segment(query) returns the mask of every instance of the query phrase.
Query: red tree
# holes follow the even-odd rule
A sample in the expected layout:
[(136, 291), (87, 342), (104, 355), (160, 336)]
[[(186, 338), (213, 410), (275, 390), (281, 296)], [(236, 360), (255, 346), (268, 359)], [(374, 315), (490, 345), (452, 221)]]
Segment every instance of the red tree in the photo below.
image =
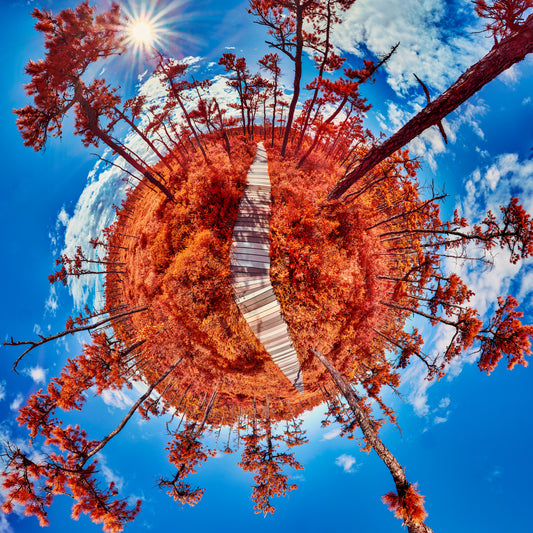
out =
[(28, 95), (33, 96), (34, 104), (16, 110), (18, 127), (26, 145), (38, 150), (44, 148), (49, 134), (56, 136), (61, 135), (63, 119), (67, 112), (74, 107), (76, 116), (75, 133), (83, 136), (83, 142), (86, 146), (103, 141), (171, 200), (172, 194), (135, 155), (130, 152), (110, 134), (114, 110), (120, 99), (115, 90), (106, 85), (105, 80), (97, 79), (88, 85), (83, 79), (89, 66), (98, 61), (120, 53), (124, 49), (117, 32), (120, 27), (120, 12), (117, 3), (108, 11), (97, 15), (96, 8), (90, 6), (86, 0), (73, 10), (67, 8), (56, 15), (35, 8), (32, 16), (37, 19), (36, 29), (44, 34), (46, 53), (45, 59), (29, 62), (25, 71), (33, 78), (25, 87)]

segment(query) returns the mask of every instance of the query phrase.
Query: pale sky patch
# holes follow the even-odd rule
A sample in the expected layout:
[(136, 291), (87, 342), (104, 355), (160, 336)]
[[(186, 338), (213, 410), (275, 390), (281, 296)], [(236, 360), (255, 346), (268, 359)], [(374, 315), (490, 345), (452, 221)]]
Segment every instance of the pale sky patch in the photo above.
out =
[(1, 515), (0, 513), (0, 533), (14, 533), (14, 531), (12, 527), (11, 527), (9, 523), (6, 515), (2, 513)]
[(114, 482), (116, 488), (120, 493), (124, 486), (124, 478), (115, 473), (107, 464), (107, 460), (101, 453), (98, 457), (99, 461), (99, 466), (103, 476), (105, 480), (108, 484)]

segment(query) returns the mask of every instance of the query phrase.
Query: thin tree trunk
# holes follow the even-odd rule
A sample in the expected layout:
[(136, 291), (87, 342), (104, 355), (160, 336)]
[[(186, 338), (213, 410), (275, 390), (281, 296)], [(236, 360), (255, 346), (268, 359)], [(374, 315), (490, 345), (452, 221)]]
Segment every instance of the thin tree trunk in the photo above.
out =
[(302, 157), (298, 163), (296, 168), (300, 168), (307, 158), (312, 152), (316, 146), (321, 137), (322, 133), (329, 124), (333, 121), (343, 108), (348, 100), (348, 96), (345, 96), (333, 114), (328, 117), (319, 127), (316, 133), (313, 141), (311, 145)]
[(152, 384), (148, 389), (135, 403), (116, 428), (111, 432), (90, 452), (84, 458), (79, 465), (81, 468), (87, 461), (89, 459), (104, 448), (107, 443), (123, 429), (139, 407), (150, 395), (153, 391), (181, 362), (182, 358), (180, 358), (163, 374), (154, 382)]
[(154, 144), (145, 133), (140, 130), (128, 116), (116, 107), (114, 109), (121, 118), (132, 128), (134, 132), (138, 134), (170, 171), (173, 170), (164, 157), (155, 146)]
[(327, 0), (326, 36), (324, 48), (324, 55), (320, 67), (316, 86), (307, 112), (305, 115), (305, 119), (295, 152), (296, 154), (300, 151), (303, 140), (304, 140), (305, 132), (308, 126), (312, 111), (316, 101), (322, 83), (323, 75), (326, 64), (328, 58), (330, 42), (331, 20), (331, 0)]
[(168, 188), (152, 175), (149, 170), (138, 162), (121, 146), (107, 133), (100, 129), (98, 123), (98, 119), (93, 109), (82, 93), (83, 82), (81, 80), (76, 84), (75, 91), (75, 95), (74, 99), (78, 102), (87, 116), (89, 127), (94, 134), (117, 153), (136, 170), (142, 174), (147, 180), (159, 189), (171, 200), (174, 199)]
[[(403, 468), (392, 453), (385, 446), (374, 429), (366, 413), (359, 404), (359, 399), (348, 383), (342, 375), (324, 355), (315, 349), (311, 349), (312, 353), (319, 359), (326, 368), (330, 374), (348, 403), (354, 415), (356, 421), (363, 433), (366, 440), (376, 452), (382, 461), (384, 462), (392, 476), (399, 496), (404, 495), (410, 485), (405, 475)], [(432, 530), (422, 522), (415, 522), (407, 519), (404, 523), (410, 533), (432, 533)]]
[(303, 8), (301, 4), (297, 7), (296, 18), (296, 46), (294, 58), (295, 58), (295, 69), (293, 87), (293, 94), (289, 109), (281, 150), (281, 157), (284, 158), (285, 156), (294, 115), (300, 92), (300, 86), (302, 74), (302, 63), (303, 41)]

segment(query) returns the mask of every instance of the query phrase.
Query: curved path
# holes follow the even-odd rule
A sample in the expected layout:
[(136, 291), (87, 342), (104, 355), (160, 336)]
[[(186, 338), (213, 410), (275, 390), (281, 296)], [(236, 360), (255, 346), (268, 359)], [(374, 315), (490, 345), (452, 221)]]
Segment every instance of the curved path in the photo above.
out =
[(235, 300), (242, 314), (256, 336), (272, 359), (299, 392), (304, 390), (300, 366), (296, 352), (292, 344), (287, 326), (281, 313), (281, 309), (270, 282), (270, 242), (269, 237), (270, 225), (269, 221), (271, 197), (270, 192), (271, 188), (266, 153), (263, 143), (258, 143), (256, 155), (247, 175), (247, 185), (240, 201), (237, 219), (233, 230), (231, 256), (231, 282), (235, 295)]

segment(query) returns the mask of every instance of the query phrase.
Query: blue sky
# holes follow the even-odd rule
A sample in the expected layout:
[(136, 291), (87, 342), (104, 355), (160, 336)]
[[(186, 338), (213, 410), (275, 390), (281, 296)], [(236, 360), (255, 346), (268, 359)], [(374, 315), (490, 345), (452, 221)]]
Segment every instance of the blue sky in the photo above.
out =
[[(531, 368), (497, 369), (490, 377), (480, 374), (469, 355), (451, 369), (450, 377), (428, 386), (415, 366), (406, 374), (402, 400), (390, 398), (397, 410), (403, 439), (395, 428), (386, 425), (381, 436), (426, 497), (427, 523), (437, 532), (532, 532), (531, 506), (533, 469), (527, 458), (533, 435), (529, 405), (533, 401)], [(5, 26), (0, 38), (3, 61), (1, 119), (3, 170), (0, 180), (0, 225), (3, 237), (2, 258), (1, 338), (26, 339), (36, 331), (61, 330), (74, 302), (84, 298), (83, 286), (51, 293), (47, 280), (58, 252), (106, 220), (117, 188), (115, 176), (92, 170), (96, 160), (66, 128), (63, 139), (50, 142), (45, 152), (37, 154), (22, 145), (11, 109), (25, 105), (23, 68), (28, 59), (41, 57), (42, 45), (29, 15), (35, 4), (55, 11), (75, 3), (46, 1), (42, 3), (2, 1)], [(305, 469), (297, 474), (298, 489), (275, 503), (278, 512), (265, 518), (254, 514), (250, 497), (252, 476), (237, 468), (238, 454), (214, 458), (201, 467), (194, 480), (208, 490), (197, 507), (181, 509), (155, 486), (158, 476), (170, 471), (164, 449), (166, 443), (163, 420), (144, 423), (135, 420), (104, 452), (103, 475), (120, 481), (123, 495), (143, 498), (143, 511), (127, 531), (169, 531), (179, 527), (207, 531), (235, 531), (246, 527), (258, 531), (300, 529), (312, 532), (349, 530), (380, 533), (401, 531), (401, 525), (379, 500), (393, 486), (389, 474), (375, 455), (360, 452), (354, 442), (335, 437), (334, 428), (320, 429), (320, 412), (314, 412), (305, 419), (310, 442), (295, 453)], [(451, 143), (445, 148), (436, 132), (427, 132), (410, 147), (422, 159), (421, 181), (443, 187), (450, 196), (442, 209), (450, 214), (456, 206), (475, 220), (516, 195), (533, 214), (533, 60), (529, 58), (493, 82), (445, 120)], [(345, 51), (349, 65), (357, 66), (361, 49), (371, 54), (385, 53), (395, 42), (402, 42), (397, 54), (364, 92), (373, 106), (367, 124), (389, 135), (424, 103), (424, 96), (410, 73), (417, 72), (435, 96), (489, 49), (491, 40), (476, 32), (480, 28), (468, 1), (420, 0), (358, 0), (335, 37), (337, 46)], [(175, 2), (164, 23), (179, 34), (170, 51), (177, 56), (194, 56), (199, 75), (214, 77), (221, 72), (212, 64), (227, 49), (248, 57), (250, 65), (267, 51), (263, 29), (251, 21), (246, 2), (209, 0), (199, 3)], [(67, 356), (76, 354), (77, 341), (69, 338), (66, 343), (41, 348), (28, 358), (19, 376), (10, 371), (17, 349), (0, 347), (0, 435), (15, 438), (23, 436), (15, 421), (15, 407), (43, 384), (42, 380), (57, 374)], [(530, 262), (512, 267), (503, 254), (495, 257), (492, 271), (464, 270), (462, 274), (476, 290), (475, 306), (488, 313), (497, 294), (517, 293), (529, 323), (532, 318), (533, 269)], [(96, 437), (108, 432), (125, 413), (127, 396), (92, 400), (79, 420)], [(81, 533), (102, 530), (83, 517), (75, 525), (70, 519), (70, 499), (58, 497), (50, 510), (51, 532), (74, 527)], [(105, 74), (131, 95), (146, 65), (130, 58), (130, 64), (116, 62)], [(41, 531), (35, 518), (0, 515), (0, 533)], [(437, 348), (445, 340), (445, 331), (427, 331)], [(99, 219), (90, 216), (99, 202)]]

